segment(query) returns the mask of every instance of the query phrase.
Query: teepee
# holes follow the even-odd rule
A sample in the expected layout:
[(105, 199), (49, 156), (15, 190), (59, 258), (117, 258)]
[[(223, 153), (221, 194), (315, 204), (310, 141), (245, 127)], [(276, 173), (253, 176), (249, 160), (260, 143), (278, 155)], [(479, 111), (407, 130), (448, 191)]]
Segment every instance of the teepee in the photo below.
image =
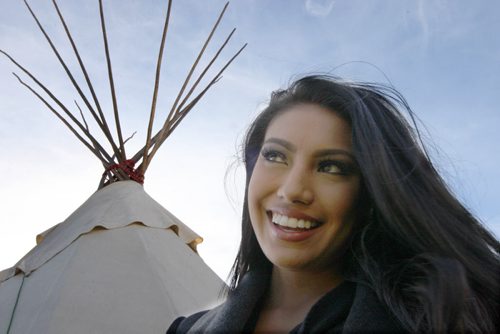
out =
[(179, 91), (171, 108), (159, 131), (153, 136), (153, 129), (163, 53), (169, 24), (172, 2), (168, 1), (158, 59), (148, 128), (144, 147), (131, 157), (127, 157), (119, 118), (102, 0), (99, 0), (100, 17), (111, 95), (116, 136), (112, 131), (101, 107), (78, 49), (56, 1), (52, 0), (55, 9), (80, 67), (91, 97), (87, 97), (34, 12), (25, 0), (26, 6), (76, 89), (87, 111), (102, 132), (111, 148), (109, 153), (90, 131), (82, 109), (76, 104), (78, 112), (71, 111), (35, 76), (6, 52), (0, 51), (36, 85), (29, 84), (16, 74), (17, 79), (48, 107), (99, 160), (105, 168), (97, 191), (64, 221), (37, 236), (37, 245), (11, 268), (0, 272), (0, 333), (163, 333), (175, 317), (215, 306), (220, 301), (219, 296), (224, 284), (197, 254), (196, 247), (202, 239), (146, 193), (143, 187), (144, 175), (158, 149), (187, 114), (212, 86), (220, 79), (223, 72), (243, 49), (245, 44), (201, 89), (197, 88), (234, 33), (234, 29), (194, 81), (193, 74), (226, 10), (227, 3), (217, 19)]

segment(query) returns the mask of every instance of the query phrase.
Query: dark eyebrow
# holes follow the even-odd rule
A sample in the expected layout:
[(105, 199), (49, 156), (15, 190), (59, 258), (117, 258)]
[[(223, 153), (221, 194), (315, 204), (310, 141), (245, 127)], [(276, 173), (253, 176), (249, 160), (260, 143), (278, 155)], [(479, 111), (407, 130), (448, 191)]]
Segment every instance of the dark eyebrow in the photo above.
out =
[(351, 160), (356, 161), (356, 160), (353, 154), (350, 152), (346, 150), (340, 149), (326, 149), (318, 151), (315, 154), (316, 157), (319, 157), (333, 155), (342, 155), (346, 156), (351, 159)]
[[(346, 156), (351, 159), (351, 160), (356, 161), (356, 160), (352, 153), (346, 150), (342, 149), (323, 149), (325, 150), (320, 150), (315, 153), (315, 157), (319, 157), (331, 155), (342, 155)], [(264, 143), (264, 144), (269, 143), (274, 143), (282, 146), (289, 150), (289, 151), (296, 152), (297, 149), (296, 146), (289, 142), (285, 140), (278, 138), (272, 137), (267, 139)]]
[(269, 143), (274, 143), (280, 145), (284, 147), (290, 151), (294, 152), (297, 150), (296, 146), (289, 142), (285, 140), (277, 138), (271, 137), (272, 138), (268, 138), (264, 143), (264, 144)]

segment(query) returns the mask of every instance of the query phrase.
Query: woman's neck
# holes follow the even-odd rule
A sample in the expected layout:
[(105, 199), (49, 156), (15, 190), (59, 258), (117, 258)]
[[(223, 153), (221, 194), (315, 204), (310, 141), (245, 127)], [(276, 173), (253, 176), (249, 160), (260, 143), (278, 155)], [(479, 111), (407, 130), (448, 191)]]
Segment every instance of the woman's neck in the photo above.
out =
[(325, 293), (339, 285), (342, 281), (342, 277), (332, 272), (302, 272), (273, 267), (271, 282), (267, 295), (262, 308), (254, 331), (257, 333), (263, 332), (267, 333), (271, 332), (276, 333), (287, 333), (304, 320), (308, 312), (311, 308)]
[(341, 275), (332, 271), (324, 271), (320, 272), (314, 271), (298, 271), (275, 267), (272, 272), (271, 283), (269, 289), (265, 307), (270, 308), (276, 308), (293, 310), (300, 309), (307, 307), (307, 311), (326, 293), (340, 284), (343, 280)]

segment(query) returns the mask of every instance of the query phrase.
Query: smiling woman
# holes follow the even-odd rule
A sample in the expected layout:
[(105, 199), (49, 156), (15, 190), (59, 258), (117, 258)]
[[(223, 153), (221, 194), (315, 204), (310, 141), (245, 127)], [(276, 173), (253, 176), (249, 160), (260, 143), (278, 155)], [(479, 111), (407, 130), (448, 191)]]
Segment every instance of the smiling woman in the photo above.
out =
[(413, 114), (403, 98), (394, 90), (379, 86), (346, 82), (328, 76), (312, 76), (299, 79), (287, 89), (273, 93), (269, 105), (250, 126), (243, 147), (247, 175), (240, 249), (233, 266), (232, 281), (227, 301), (213, 310), (177, 319), (168, 332), (291, 332), (295, 333), (328, 332), (493, 332), (498, 331), (499, 271), (499, 243), (451, 193), (435, 169), (418, 137), (418, 131), (409, 124), (400, 110), (405, 110), (413, 120)]
[(248, 191), (248, 198), (250, 218), (258, 241), (265, 255), (277, 268), (294, 270), (331, 271), (335, 269), (334, 260), (348, 239), (355, 219), (360, 181), (358, 173), (352, 172), (354, 168), (345, 168), (355, 164), (351, 157), (351, 127), (342, 119), (328, 110), (313, 104), (300, 104), (289, 108), (284, 113), (275, 118), (268, 128), (262, 149), (253, 171)]

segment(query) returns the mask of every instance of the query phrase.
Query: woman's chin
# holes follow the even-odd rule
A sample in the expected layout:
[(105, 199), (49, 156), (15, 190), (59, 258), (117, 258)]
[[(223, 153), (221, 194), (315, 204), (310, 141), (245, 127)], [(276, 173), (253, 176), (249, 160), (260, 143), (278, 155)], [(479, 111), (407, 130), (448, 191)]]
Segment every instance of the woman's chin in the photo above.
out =
[(266, 256), (269, 260), (275, 267), (289, 270), (298, 271), (307, 271), (316, 267), (312, 258), (306, 257), (302, 254), (298, 254), (299, 252), (295, 251), (291, 251), (287, 250), (289, 251), (274, 252), (266, 254)]

